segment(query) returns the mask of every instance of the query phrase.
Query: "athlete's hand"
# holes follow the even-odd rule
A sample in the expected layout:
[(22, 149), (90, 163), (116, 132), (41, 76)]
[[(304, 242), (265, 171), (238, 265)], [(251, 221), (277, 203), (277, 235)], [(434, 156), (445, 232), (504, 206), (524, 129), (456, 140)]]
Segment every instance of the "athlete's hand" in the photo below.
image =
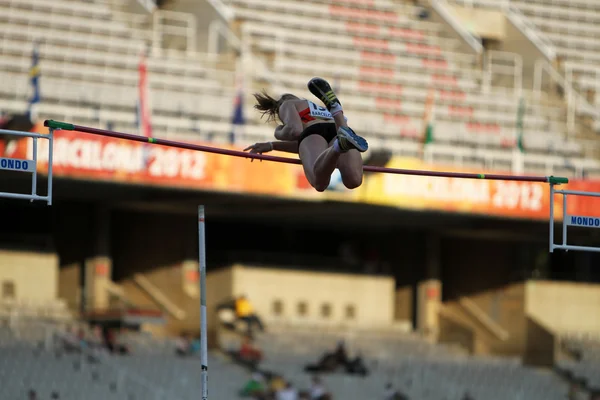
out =
[[(252, 154), (261, 154), (269, 152), (273, 150), (273, 146), (272, 142), (265, 142), (263, 143), (256, 143), (244, 149), (244, 151), (248, 151)], [(251, 162), (254, 160), (253, 158)]]

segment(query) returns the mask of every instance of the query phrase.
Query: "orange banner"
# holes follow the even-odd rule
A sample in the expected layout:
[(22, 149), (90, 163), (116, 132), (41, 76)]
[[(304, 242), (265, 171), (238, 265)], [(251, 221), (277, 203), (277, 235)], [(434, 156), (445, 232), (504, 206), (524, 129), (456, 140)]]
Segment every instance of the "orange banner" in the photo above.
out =
[[(173, 187), (179, 187), (259, 194), (289, 195), (295, 192), (295, 174), (298, 166), (268, 162), (262, 162), (189, 150), (153, 145), (72, 131), (57, 131), (54, 135), (53, 170), (55, 176), (92, 180), (116, 181), (120, 182)], [(19, 142), (6, 157), (32, 159), (30, 139)], [(38, 170), (47, 174), (48, 156), (48, 141), (40, 140), (38, 144)], [(36, 132), (48, 132), (43, 126), (36, 126)]]
[[(338, 170), (333, 175), (330, 190), (319, 194), (309, 185), (300, 166), (269, 162), (251, 161), (246, 159), (154, 145), (70, 131), (56, 131), (54, 139), (54, 172), (56, 176), (90, 180), (95, 180), (240, 193), (246, 193), (293, 197), (314, 200), (336, 200), (386, 205), (406, 209), (466, 213), (503, 217), (548, 220), (550, 207), (549, 184), (541, 183), (477, 180), (384, 174), (366, 174), (362, 187), (351, 191), (343, 187)], [(568, 214), (591, 216), (600, 216), (600, 199), (570, 195), (568, 203)], [(392, 158), (387, 167), (393, 168), (461, 172), (483, 172), (428, 165), (417, 159)], [(5, 157), (32, 159), (31, 146), (28, 139), (6, 146)], [(600, 181), (573, 181), (557, 188), (565, 189), (600, 192)], [(48, 141), (40, 140), (38, 145), (39, 169), (42, 173), (47, 172)], [(562, 197), (557, 195), (555, 217), (562, 218)], [(43, 126), (38, 125), (34, 131), (47, 132)]]
[[(549, 185), (545, 183), (481, 180), (454, 178), (446, 178), (385, 174), (366, 174), (363, 185), (358, 189), (337, 194), (327, 194), (330, 198), (393, 206), (406, 209), (441, 211), (459, 213), (471, 213), (494, 216), (533, 219), (548, 219), (550, 214), (550, 202)], [(600, 216), (600, 199), (578, 196), (569, 196), (567, 213), (577, 215)], [(424, 164), (421, 160), (393, 158), (385, 167), (393, 168), (456, 172), (480, 172)], [(557, 186), (556, 189), (564, 189), (600, 192), (600, 181), (573, 181), (569, 184)], [(558, 218), (562, 218), (562, 196), (556, 194), (554, 215)]]

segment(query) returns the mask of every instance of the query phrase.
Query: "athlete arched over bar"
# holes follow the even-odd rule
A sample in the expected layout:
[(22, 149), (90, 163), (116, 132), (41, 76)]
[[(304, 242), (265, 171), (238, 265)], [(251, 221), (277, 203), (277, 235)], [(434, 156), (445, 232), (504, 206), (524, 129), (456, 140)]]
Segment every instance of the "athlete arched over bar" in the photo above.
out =
[(275, 129), (274, 135), (278, 141), (255, 143), (244, 150), (260, 154), (275, 150), (299, 154), (307, 180), (320, 193), (328, 188), (332, 172), (338, 167), (345, 186), (350, 189), (358, 188), (362, 183), (363, 175), (363, 162), (361, 153), (368, 149), (368, 142), (358, 135), (347, 125), (341, 104), (328, 82), (321, 78), (313, 78), (308, 83), (308, 90), (325, 104), (326, 108), (318, 106), (314, 103), (291, 94), (284, 94), (277, 101), (265, 92), (253, 94), (258, 102), (254, 107), (268, 117), (267, 122), (278, 119), (283, 123)]

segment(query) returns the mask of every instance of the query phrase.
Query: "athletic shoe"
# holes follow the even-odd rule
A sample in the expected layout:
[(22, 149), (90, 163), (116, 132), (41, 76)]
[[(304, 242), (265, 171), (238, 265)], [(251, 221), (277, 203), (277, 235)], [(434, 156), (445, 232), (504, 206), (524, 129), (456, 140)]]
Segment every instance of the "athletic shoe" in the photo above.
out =
[(340, 127), (337, 132), (337, 137), (339, 146), (341, 150), (345, 152), (352, 149), (356, 149), (360, 152), (366, 152), (368, 149), (368, 144), (366, 140), (360, 136), (357, 135), (351, 128), (347, 127)]
[(335, 94), (330, 85), (327, 81), (321, 78), (315, 77), (309, 81), (307, 85), (310, 92), (322, 101), (329, 111), (331, 111), (331, 107), (338, 103), (341, 107), (341, 103)]

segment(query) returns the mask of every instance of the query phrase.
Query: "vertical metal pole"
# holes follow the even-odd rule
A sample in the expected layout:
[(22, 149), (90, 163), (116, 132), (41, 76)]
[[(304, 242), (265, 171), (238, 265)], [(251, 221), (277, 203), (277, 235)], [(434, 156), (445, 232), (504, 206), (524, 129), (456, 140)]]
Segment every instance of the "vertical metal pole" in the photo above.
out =
[(207, 326), (206, 303), (206, 273), (205, 240), (205, 226), (204, 222), (205, 216), (204, 206), (198, 206), (198, 213), (199, 247), (199, 270), (200, 292), (200, 307), (201, 361), (201, 386), (202, 400), (208, 400), (208, 390), (207, 386), (208, 382), (207, 353)]
[(53, 149), (54, 129), (50, 127), (49, 132), (49, 146), (48, 169), (48, 183), (47, 204), (52, 205), (53, 171)]
[(554, 246), (554, 195), (555, 197), (554, 190), (554, 184), (550, 182), (550, 216), (549, 221), (550, 219), (549, 234), (550, 237), (549, 242), (549, 252), (553, 254)]
[[(37, 148), (38, 138), (34, 136), (33, 141), (33, 146), (32, 146), (34, 166), (34, 170), (32, 174), (32, 196), (36, 196), (37, 192), (37, 153), (38, 149)], [(31, 202), (35, 201), (31, 198)]]
[(568, 218), (567, 211), (567, 194), (563, 194), (563, 211), (562, 230), (562, 234), (563, 238), (562, 242), (563, 246), (567, 246), (567, 216)]

